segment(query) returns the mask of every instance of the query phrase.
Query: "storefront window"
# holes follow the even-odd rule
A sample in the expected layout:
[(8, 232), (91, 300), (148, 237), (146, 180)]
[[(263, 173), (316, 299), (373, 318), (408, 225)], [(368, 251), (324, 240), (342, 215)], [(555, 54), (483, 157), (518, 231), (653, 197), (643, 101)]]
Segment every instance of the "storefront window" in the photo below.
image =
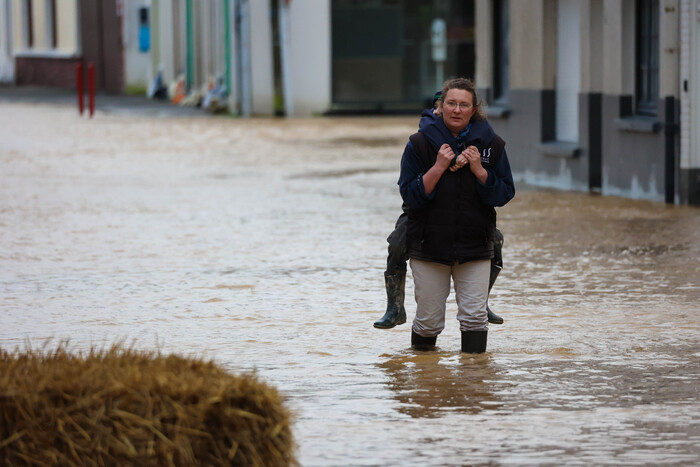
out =
[[(423, 108), (441, 86), (441, 77), (445, 79), (460, 76), (472, 78), (474, 73), (474, 1), (448, 0), (332, 0), (333, 107), (372, 111), (386, 111), (415, 110)], [(434, 61), (431, 43), (431, 28), (435, 19), (443, 19), (446, 25), (446, 59), (443, 63)]]

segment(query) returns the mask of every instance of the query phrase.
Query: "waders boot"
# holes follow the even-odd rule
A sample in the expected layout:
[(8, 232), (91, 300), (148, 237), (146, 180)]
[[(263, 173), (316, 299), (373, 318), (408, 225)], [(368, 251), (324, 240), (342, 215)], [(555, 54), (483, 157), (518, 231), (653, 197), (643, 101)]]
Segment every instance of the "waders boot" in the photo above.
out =
[[(491, 267), (489, 283), (489, 294), (502, 268), (496, 264), (492, 260)], [(488, 298), (486, 307), (488, 318), (488, 322), (494, 324), (503, 324), (504, 321), (503, 318), (493, 312), (488, 305)]]
[(411, 347), (415, 350), (427, 351), (436, 349), (435, 348), (437, 336), (429, 337), (424, 337), (419, 335), (414, 331), (412, 331), (411, 338)]
[(489, 307), (487, 301), (487, 308), (488, 322), (492, 324), (503, 324), (504, 321), (503, 318), (493, 312), (492, 311)]
[(461, 351), (466, 353), (475, 354), (480, 354), (486, 351), (488, 331), (461, 331)]
[(385, 274), (385, 283), (387, 295), (387, 308), (383, 317), (378, 321), (374, 323), (374, 328), (385, 329), (389, 329), (406, 322), (406, 312), (404, 307), (405, 287), (405, 283), (406, 271), (390, 275)]

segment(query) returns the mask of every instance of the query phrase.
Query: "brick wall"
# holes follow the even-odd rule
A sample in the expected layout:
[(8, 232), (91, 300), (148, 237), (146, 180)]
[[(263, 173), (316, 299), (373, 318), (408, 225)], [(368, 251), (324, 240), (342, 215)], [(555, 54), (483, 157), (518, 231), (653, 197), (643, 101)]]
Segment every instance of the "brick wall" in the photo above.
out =
[(76, 66), (81, 61), (77, 58), (58, 58), (36, 57), (16, 57), (16, 85), (29, 85), (52, 86), (69, 89), (75, 89), (76, 85), (76, 74), (75, 70)]

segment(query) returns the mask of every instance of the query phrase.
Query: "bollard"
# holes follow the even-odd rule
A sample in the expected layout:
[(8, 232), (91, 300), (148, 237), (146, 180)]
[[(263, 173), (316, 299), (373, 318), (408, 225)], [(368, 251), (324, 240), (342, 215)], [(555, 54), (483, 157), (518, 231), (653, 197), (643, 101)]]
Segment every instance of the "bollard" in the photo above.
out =
[(95, 104), (94, 100), (95, 88), (95, 72), (94, 63), (90, 62), (88, 65), (88, 82), (89, 104), (89, 112), (91, 119), (94, 113), (94, 104)]
[(78, 101), (79, 114), (82, 115), (84, 108), (84, 96), (83, 73), (83, 66), (81, 62), (76, 65), (76, 82)]

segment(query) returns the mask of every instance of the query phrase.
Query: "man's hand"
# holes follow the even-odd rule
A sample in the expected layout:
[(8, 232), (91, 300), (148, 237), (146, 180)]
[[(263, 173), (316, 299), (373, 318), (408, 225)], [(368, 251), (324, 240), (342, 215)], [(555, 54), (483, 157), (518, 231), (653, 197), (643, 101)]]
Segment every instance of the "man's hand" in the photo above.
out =
[(468, 160), (465, 154), (466, 150), (459, 155), (458, 155), (455, 163), (452, 167), (448, 167), (451, 172), (455, 172), (465, 166), (468, 162)]

